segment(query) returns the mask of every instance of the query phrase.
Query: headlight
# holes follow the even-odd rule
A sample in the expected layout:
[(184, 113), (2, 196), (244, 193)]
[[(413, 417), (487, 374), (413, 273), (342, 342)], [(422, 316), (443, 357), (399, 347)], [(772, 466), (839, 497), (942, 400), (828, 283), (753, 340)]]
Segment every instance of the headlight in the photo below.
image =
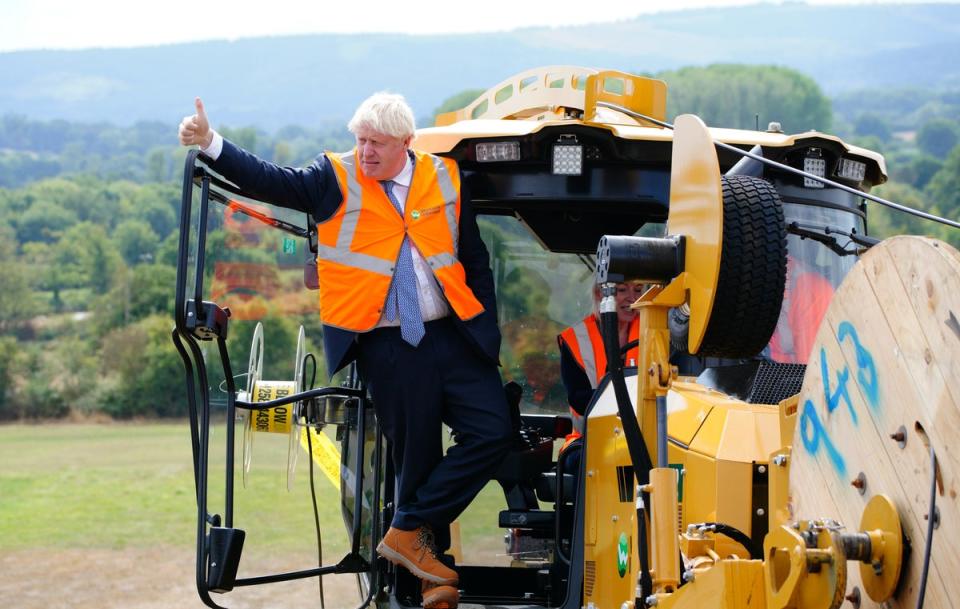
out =
[(519, 142), (513, 141), (507, 141), (505, 142), (484, 142), (475, 144), (475, 152), (476, 160), (480, 162), (515, 161), (520, 160), (520, 147)]
[(866, 164), (862, 162), (857, 161), (847, 158), (841, 158), (836, 169), (836, 174), (838, 177), (858, 182), (862, 182), (865, 176)]

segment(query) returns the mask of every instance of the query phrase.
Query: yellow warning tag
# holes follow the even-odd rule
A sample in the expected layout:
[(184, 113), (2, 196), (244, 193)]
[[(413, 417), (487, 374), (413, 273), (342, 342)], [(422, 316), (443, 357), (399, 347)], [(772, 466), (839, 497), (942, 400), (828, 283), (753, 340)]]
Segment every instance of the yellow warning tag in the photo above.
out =
[(301, 445), (309, 452), (307, 433), (311, 433), (312, 453), (311, 457), (335, 488), (339, 491), (340, 487), (340, 470), (341, 456), (337, 447), (326, 434), (317, 431), (312, 428), (301, 428)]
[[(250, 425), (252, 430), (256, 432), (281, 433), (289, 434), (291, 430), (293, 409), (293, 403), (271, 409), (254, 411), (250, 417)], [(295, 383), (291, 381), (259, 381), (254, 385), (253, 394), (254, 402), (264, 402), (284, 397), (290, 395), (295, 390)]]

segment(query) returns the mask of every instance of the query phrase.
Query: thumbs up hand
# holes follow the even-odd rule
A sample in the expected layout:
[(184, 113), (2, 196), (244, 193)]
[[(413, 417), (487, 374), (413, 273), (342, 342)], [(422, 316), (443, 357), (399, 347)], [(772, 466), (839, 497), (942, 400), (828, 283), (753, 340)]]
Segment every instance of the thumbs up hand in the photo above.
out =
[(178, 134), (180, 143), (185, 146), (198, 145), (202, 148), (209, 147), (213, 139), (213, 132), (210, 128), (209, 122), (201, 99), (198, 96), (195, 100), (196, 113), (185, 117), (180, 124)]

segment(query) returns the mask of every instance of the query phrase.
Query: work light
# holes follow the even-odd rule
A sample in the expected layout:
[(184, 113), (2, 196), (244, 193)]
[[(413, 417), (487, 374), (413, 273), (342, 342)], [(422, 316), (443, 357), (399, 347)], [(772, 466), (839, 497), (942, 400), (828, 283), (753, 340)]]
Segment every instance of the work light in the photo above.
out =
[(553, 145), (552, 173), (556, 175), (581, 175), (583, 163), (583, 147), (579, 144), (574, 136), (561, 136), (557, 143)]
[[(825, 177), (826, 173), (826, 162), (821, 153), (820, 148), (810, 148), (804, 158), (803, 171), (821, 177)], [(824, 188), (823, 183), (813, 179), (804, 177), (804, 187), (809, 188)]]

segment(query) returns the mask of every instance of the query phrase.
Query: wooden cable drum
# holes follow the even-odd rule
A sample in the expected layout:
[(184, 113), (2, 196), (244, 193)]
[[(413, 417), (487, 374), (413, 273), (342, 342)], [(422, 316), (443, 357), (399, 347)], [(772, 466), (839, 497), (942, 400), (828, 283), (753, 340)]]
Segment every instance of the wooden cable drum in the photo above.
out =
[[(849, 562), (846, 594), (860, 597), (860, 607), (890, 607), (906, 609), (916, 607), (926, 546), (932, 474), (931, 445), (937, 457), (936, 505), (939, 516), (933, 533), (924, 608), (948, 609), (960, 603), (960, 509), (957, 498), (960, 475), (960, 252), (943, 242), (921, 237), (894, 237), (874, 246), (854, 267), (835, 294), (820, 329), (808, 363), (796, 415), (790, 470), (790, 513), (793, 520), (834, 519), (848, 532), (859, 531), (868, 501), (876, 495), (886, 495), (897, 509), (907, 550), (897, 580), (891, 570), (878, 576), (869, 565)], [(893, 596), (883, 606), (873, 599), (884, 591)]]

